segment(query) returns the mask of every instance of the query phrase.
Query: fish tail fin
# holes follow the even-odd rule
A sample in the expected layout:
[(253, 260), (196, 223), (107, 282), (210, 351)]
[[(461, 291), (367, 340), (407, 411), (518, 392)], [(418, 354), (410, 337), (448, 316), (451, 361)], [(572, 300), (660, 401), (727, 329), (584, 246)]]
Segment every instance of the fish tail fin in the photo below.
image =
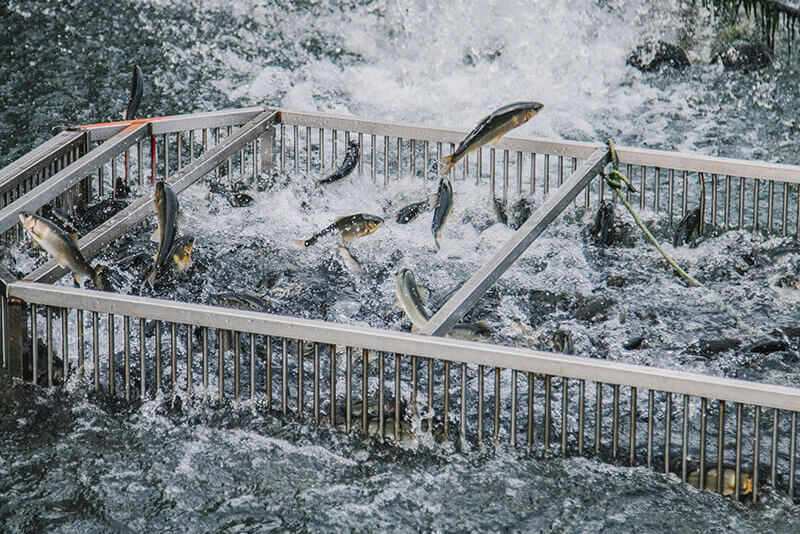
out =
[(83, 288), (87, 277), (84, 276), (74, 272), (74, 276), (77, 283), (82, 290)]
[(105, 269), (105, 265), (97, 264), (93, 269), (91, 277), (93, 283), (97, 289), (103, 289), (103, 285), (102, 281), (100, 277), (100, 273)]
[(309, 245), (313, 244), (312, 238), (311, 238), (307, 240), (297, 239), (293, 240), (293, 242), (303, 248), (307, 248)]
[(182, 257), (178, 254), (174, 254), (173, 257), (178, 272), (181, 272), (187, 268), (192, 264), (192, 260), (190, 254), (186, 254)]
[(444, 169), (442, 170), (441, 175), (445, 175), (450, 172), (450, 170), (454, 167), (455, 163), (453, 155), (443, 156), (442, 161), (445, 165)]

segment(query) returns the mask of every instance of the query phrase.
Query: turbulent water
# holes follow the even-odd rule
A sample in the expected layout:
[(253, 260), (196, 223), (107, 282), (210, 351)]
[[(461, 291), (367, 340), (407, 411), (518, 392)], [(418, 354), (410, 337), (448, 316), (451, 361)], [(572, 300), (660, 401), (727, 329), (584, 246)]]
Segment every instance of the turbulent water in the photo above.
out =
[[(514, 99), (537, 99), (546, 108), (518, 134), (598, 141), (610, 136), (619, 143), (798, 164), (796, 60), (779, 51), (772, 67), (753, 73), (730, 72), (709, 60), (710, 31), (698, 31), (690, 54), (695, 63), (686, 71), (643, 74), (624, 64), (629, 51), (650, 35), (672, 40), (684, 32), (693, 14), (676, 2), (435, 2), (399, 1), (340, 4), (324, 2), (124, 2), (10, 2), (0, 8), (4, 31), (0, 41), (0, 165), (4, 165), (48, 137), (51, 126), (117, 119), (125, 104), (131, 63), (140, 63), (147, 79), (140, 115), (149, 116), (261, 104), (467, 129), (489, 110)], [(785, 498), (770, 493), (755, 507), (691, 489), (673, 477), (579, 459), (561, 461), (517, 454), (502, 447), (464, 454), (419, 439), (407, 450), (394, 450), (286, 420), (264, 419), (257, 404), (220, 411), (202, 405), (180, 410), (155, 401), (128, 410), (90, 403), (74, 384), (68, 392), (31, 391), (3, 380), (0, 400), (0, 521), (11, 531), (231, 531), (518, 530), (554, 532), (791, 530), (799, 515)], [(733, 232), (707, 238), (695, 248), (667, 249), (708, 287), (690, 290), (668, 272), (639, 236), (609, 250), (595, 247), (585, 235), (592, 216), (577, 209), (551, 227), (468, 316), (489, 322), (493, 343), (564, 351), (567, 338), (576, 354), (799, 386), (797, 336), (768, 356), (747, 349), (781, 326), (798, 325), (798, 289), (779, 287), (778, 280), (800, 275), (800, 248), (795, 241)], [(236, 288), (264, 295), (277, 313), (397, 329), (409, 327), (401, 311), (394, 307), (394, 272), (408, 266), (431, 292), (429, 307), (435, 310), (513, 231), (496, 223), (484, 191), (458, 181), (454, 218), (445, 225), (442, 251), (435, 253), (428, 211), (406, 227), (393, 222), (398, 208), (431, 194), (414, 178), (374, 188), (366, 176), (317, 190), (303, 173), (267, 188), (252, 186), (253, 206), (235, 209), (201, 183), (179, 197), (189, 219), (184, 230), (198, 237), (192, 268), (144, 290), (138, 279), (155, 247), (147, 242), (155, 221), (139, 227), (101, 256), (122, 291), (210, 303), (215, 293)], [(305, 250), (291, 243), (357, 210), (383, 216), (388, 220), (375, 234), (356, 241), (350, 249), (366, 268), (363, 277), (348, 274), (329, 238)], [(11, 267), (26, 272), (45, 259), (39, 253), (16, 247)], [(741, 347), (709, 355), (703, 351), (705, 340), (736, 339)], [(646, 213), (659, 238), (669, 240), (664, 217)]]

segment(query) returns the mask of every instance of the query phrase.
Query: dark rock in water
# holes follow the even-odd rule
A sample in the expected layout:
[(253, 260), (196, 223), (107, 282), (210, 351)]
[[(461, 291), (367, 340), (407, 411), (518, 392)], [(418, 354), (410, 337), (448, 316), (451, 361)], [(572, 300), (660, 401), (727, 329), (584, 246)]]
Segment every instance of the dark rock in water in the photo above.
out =
[(245, 207), (251, 205), (254, 200), (253, 197), (248, 194), (240, 192), (236, 192), (227, 196), (228, 201), (232, 207)]
[(610, 287), (615, 287), (619, 288), (623, 287), (627, 284), (628, 280), (626, 277), (619, 275), (611, 275), (606, 280), (606, 285)]
[(722, 338), (720, 339), (701, 339), (690, 345), (686, 350), (687, 353), (707, 357), (739, 348), (741, 345), (741, 341), (737, 339), (727, 338)]
[(627, 342), (622, 347), (627, 350), (635, 350), (641, 348), (645, 340), (645, 336), (636, 336), (632, 338)]
[(550, 341), (555, 351), (566, 354), (574, 354), (574, 344), (572, 336), (567, 330), (559, 328), (560, 329), (551, 336)]
[(673, 246), (677, 247), (690, 242), (694, 242), (700, 233), (701, 211), (699, 207), (686, 213), (682, 220), (680, 221), (673, 237)]
[(597, 296), (589, 298), (578, 307), (575, 312), (575, 317), (581, 321), (596, 322), (605, 321), (609, 317), (612, 307), (617, 303), (613, 298), (601, 296)]
[(800, 339), (800, 326), (782, 326), (772, 332), (772, 336), (785, 336), (791, 340)]
[(790, 347), (788, 342), (782, 338), (764, 338), (744, 347), (744, 350), (749, 353), (766, 354), (788, 350)]
[(615, 239), (615, 220), (613, 203), (603, 200), (595, 216), (593, 225), (589, 233), (593, 238), (596, 245), (605, 246), (611, 245)]
[(126, 198), (130, 196), (131, 190), (130, 186), (121, 178), (123, 177), (117, 177), (114, 189), (116, 198)]
[(651, 72), (659, 69), (663, 66), (680, 69), (690, 66), (690, 61), (684, 49), (677, 45), (664, 42), (665, 41), (650, 41), (636, 48), (627, 59), (627, 64), (643, 72)]
[(498, 222), (505, 225), (508, 225), (508, 216), (507, 216), (505, 203), (498, 199), (493, 197), (493, 206), (494, 212)]
[(745, 40), (735, 40), (715, 55), (714, 59), (720, 59), (726, 69), (748, 71), (752, 71), (761, 69), (771, 64), (771, 57), (769, 52), (765, 47), (758, 43)]

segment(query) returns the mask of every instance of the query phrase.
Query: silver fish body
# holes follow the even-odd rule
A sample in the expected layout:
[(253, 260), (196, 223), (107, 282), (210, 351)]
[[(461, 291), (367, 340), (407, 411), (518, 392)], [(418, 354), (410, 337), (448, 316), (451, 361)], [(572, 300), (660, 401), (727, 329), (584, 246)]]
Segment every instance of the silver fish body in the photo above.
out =
[(171, 188), (163, 181), (156, 182), (154, 201), (154, 210), (157, 216), (158, 226), (156, 233), (159, 245), (155, 255), (153, 268), (148, 277), (148, 281), (151, 285), (154, 283), (159, 270), (166, 266), (170, 256), (178, 229), (179, 216), (179, 205), (177, 196)]
[(430, 316), (424, 307), (420, 293), (412, 272), (408, 269), (403, 268), (395, 277), (396, 283), (396, 293), (398, 304), (405, 312), (414, 327), (421, 328), (426, 324)]
[(509, 131), (525, 123), (538, 113), (544, 107), (541, 103), (533, 101), (523, 101), (514, 103), (501, 107), (482, 119), (474, 129), (461, 141), (452, 154), (443, 158), (445, 166), (441, 174), (447, 174), (461, 158), (489, 142), (495, 142)]
[(352, 254), (347, 247), (341, 245), (337, 247), (337, 251), (341, 258), (345, 266), (350, 273), (356, 276), (362, 275), (364, 271), (362, 265), (356, 259)]
[(440, 248), (439, 238), (440, 239), (443, 226), (448, 219), (452, 211), (453, 205), (453, 192), (452, 185), (448, 178), (441, 178), (436, 196), (431, 229), (437, 250), (441, 249)]
[(304, 248), (308, 247), (314, 244), (322, 237), (328, 234), (335, 233), (339, 235), (340, 243), (347, 242), (372, 233), (383, 223), (383, 219), (378, 216), (362, 213), (340, 217), (327, 227), (317, 232), (309, 238), (305, 240), (294, 240), (294, 242)]

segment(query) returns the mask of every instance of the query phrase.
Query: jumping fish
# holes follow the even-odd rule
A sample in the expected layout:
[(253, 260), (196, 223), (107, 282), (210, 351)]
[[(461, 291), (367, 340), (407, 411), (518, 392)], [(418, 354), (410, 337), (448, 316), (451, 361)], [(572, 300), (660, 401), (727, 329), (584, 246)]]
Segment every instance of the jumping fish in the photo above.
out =
[[(722, 495), (727, 496), (735, 494), (736, 487), (735, 480), (735, 469), (729, 466), (725, 466), (722, 471), (723, 475), (722, 480)], [(740, 473), (740, 495), (744, 496), (751, 494), (753, 490), (754, 482), (751, 474), (742, 470)], [(713, 467), (706, 471), (704, 482), (704, 491), (716, 492), (717, 487), (717, 468)], [(689, 473), (687, 479), (688, 483), (696, 488), (700, 489), (700, 472), (698, 468)]]
[(489, 142), (496, 143), (504, 134), (528, 121), (542, 109), (543, 104), (532, 101), (525, 101), (510, 104), (502, 107), (482, 119), (472, 131), (461, 141), (452, 154), (443, 158), (445, 166), (441, 174), (447, 174), (461, 158)]
[(383, 218), (373, 215), (360, 213), (352, 215), (340, 217), (327, 227), (317, 232), (309, 238), (305, 240), (294, 240), (295, 243), (305, 248), (314, 244), (322, 237), (331, 233), (338, 233), (340, 242), (348, 242), (360, 237), (368, 235), (374, 232), (383, 222)]
[(358, 162), (360, 152), (358, 143), (354, 141), (351, 141), (348, 146), (343, 163), (333, 173), (326, 177), (317, 181), (316, 185), (325, 185), (333, 183), (347, 177), (355, 168)]
[(124, 120), (133, 120), (140, 104), (143, 92), (143, 75), (141, 69), (138, 65), (134, 65), (131, 82), (130, 95), (129, 101), (125, 112), (124, 113)]
[(187, 268), (192, 264), (191, 254), (195, 241), (195, 236), (183, 236), (176, 240), (171, 252), (171, 256), (175, 264), (176, 269), (181, 272)]
[(425, 325), (430, 317), (423, 304), (423, 300), (420, 289), (416, 284), (413, 274), (409, 269), (404, 268), (395, 276), (396, 286), (397, 306), (403, 309), (414, 327), (421, 328)]
[(453, 202), (453, 192), (451, 182), (444, 176), (440, 181), (434, 205), (434, 210), (431, 228), (434, 238), (437, 250), (440, 249), (439, 239), (441, 236), (442, 228), (452, 212)]
[(362, 265), (355, 258), (346, 246), (341, 245), (337, 247), (337, 251), (341, 258), (345, 266), (350, 273), (356, 276), (362, 275), (364, 271)]
[(703, 223), (705, 207), (705, 186), (703, 173), (699, 173), (698, 176), (701, 189), (700, 203), (698, 207), (691, 211), (688, 211), (678, 224), (676, 231), (673, 237), (673, 246), (677, 247), (690, 242), (694, 242), (696, 238), (702, 236), (703, 232)]
[(222, 305), (240, 309), (256, 311), (268, 311), (270, 304), (265, 299), (253, 294), (242, 292), (225, 292), (211, 295), (216, 302)]
[(158, 226), (151, 239), (159, 243), (158, 250), (153, 257), (154, 261), (153, 267), (147, 278), (148, 283), (153, 286), (159, 269), (163, 267), (170, 257), (180, 221), (183, 219), (180, 213), (177, 196), (165, 182), (159, 181), (155, 185), (154, 210), (157, 216)]
[(424, 201), (416, 202), (408, 205), (399, 210), (396, 216), (396, 222), (399, 224), (406, 224), (417, 218), (420, 213), (428, 208), (430, 204), (429, 199)]
[(52, 222), (36, 215), (20, 212), (19, 218), (24, 227), (28, 231), (35, 243), (50, 254), (62, 268), (69, 268), (73, 273), (78, 284), (82, 287), (87, 279), (91, 279), (97, 289), (103, 289), (104, 285), (99, 276), (104, 267), (100, 265), (92, 267), (77, 247), (77, 235), (67, 233)]

